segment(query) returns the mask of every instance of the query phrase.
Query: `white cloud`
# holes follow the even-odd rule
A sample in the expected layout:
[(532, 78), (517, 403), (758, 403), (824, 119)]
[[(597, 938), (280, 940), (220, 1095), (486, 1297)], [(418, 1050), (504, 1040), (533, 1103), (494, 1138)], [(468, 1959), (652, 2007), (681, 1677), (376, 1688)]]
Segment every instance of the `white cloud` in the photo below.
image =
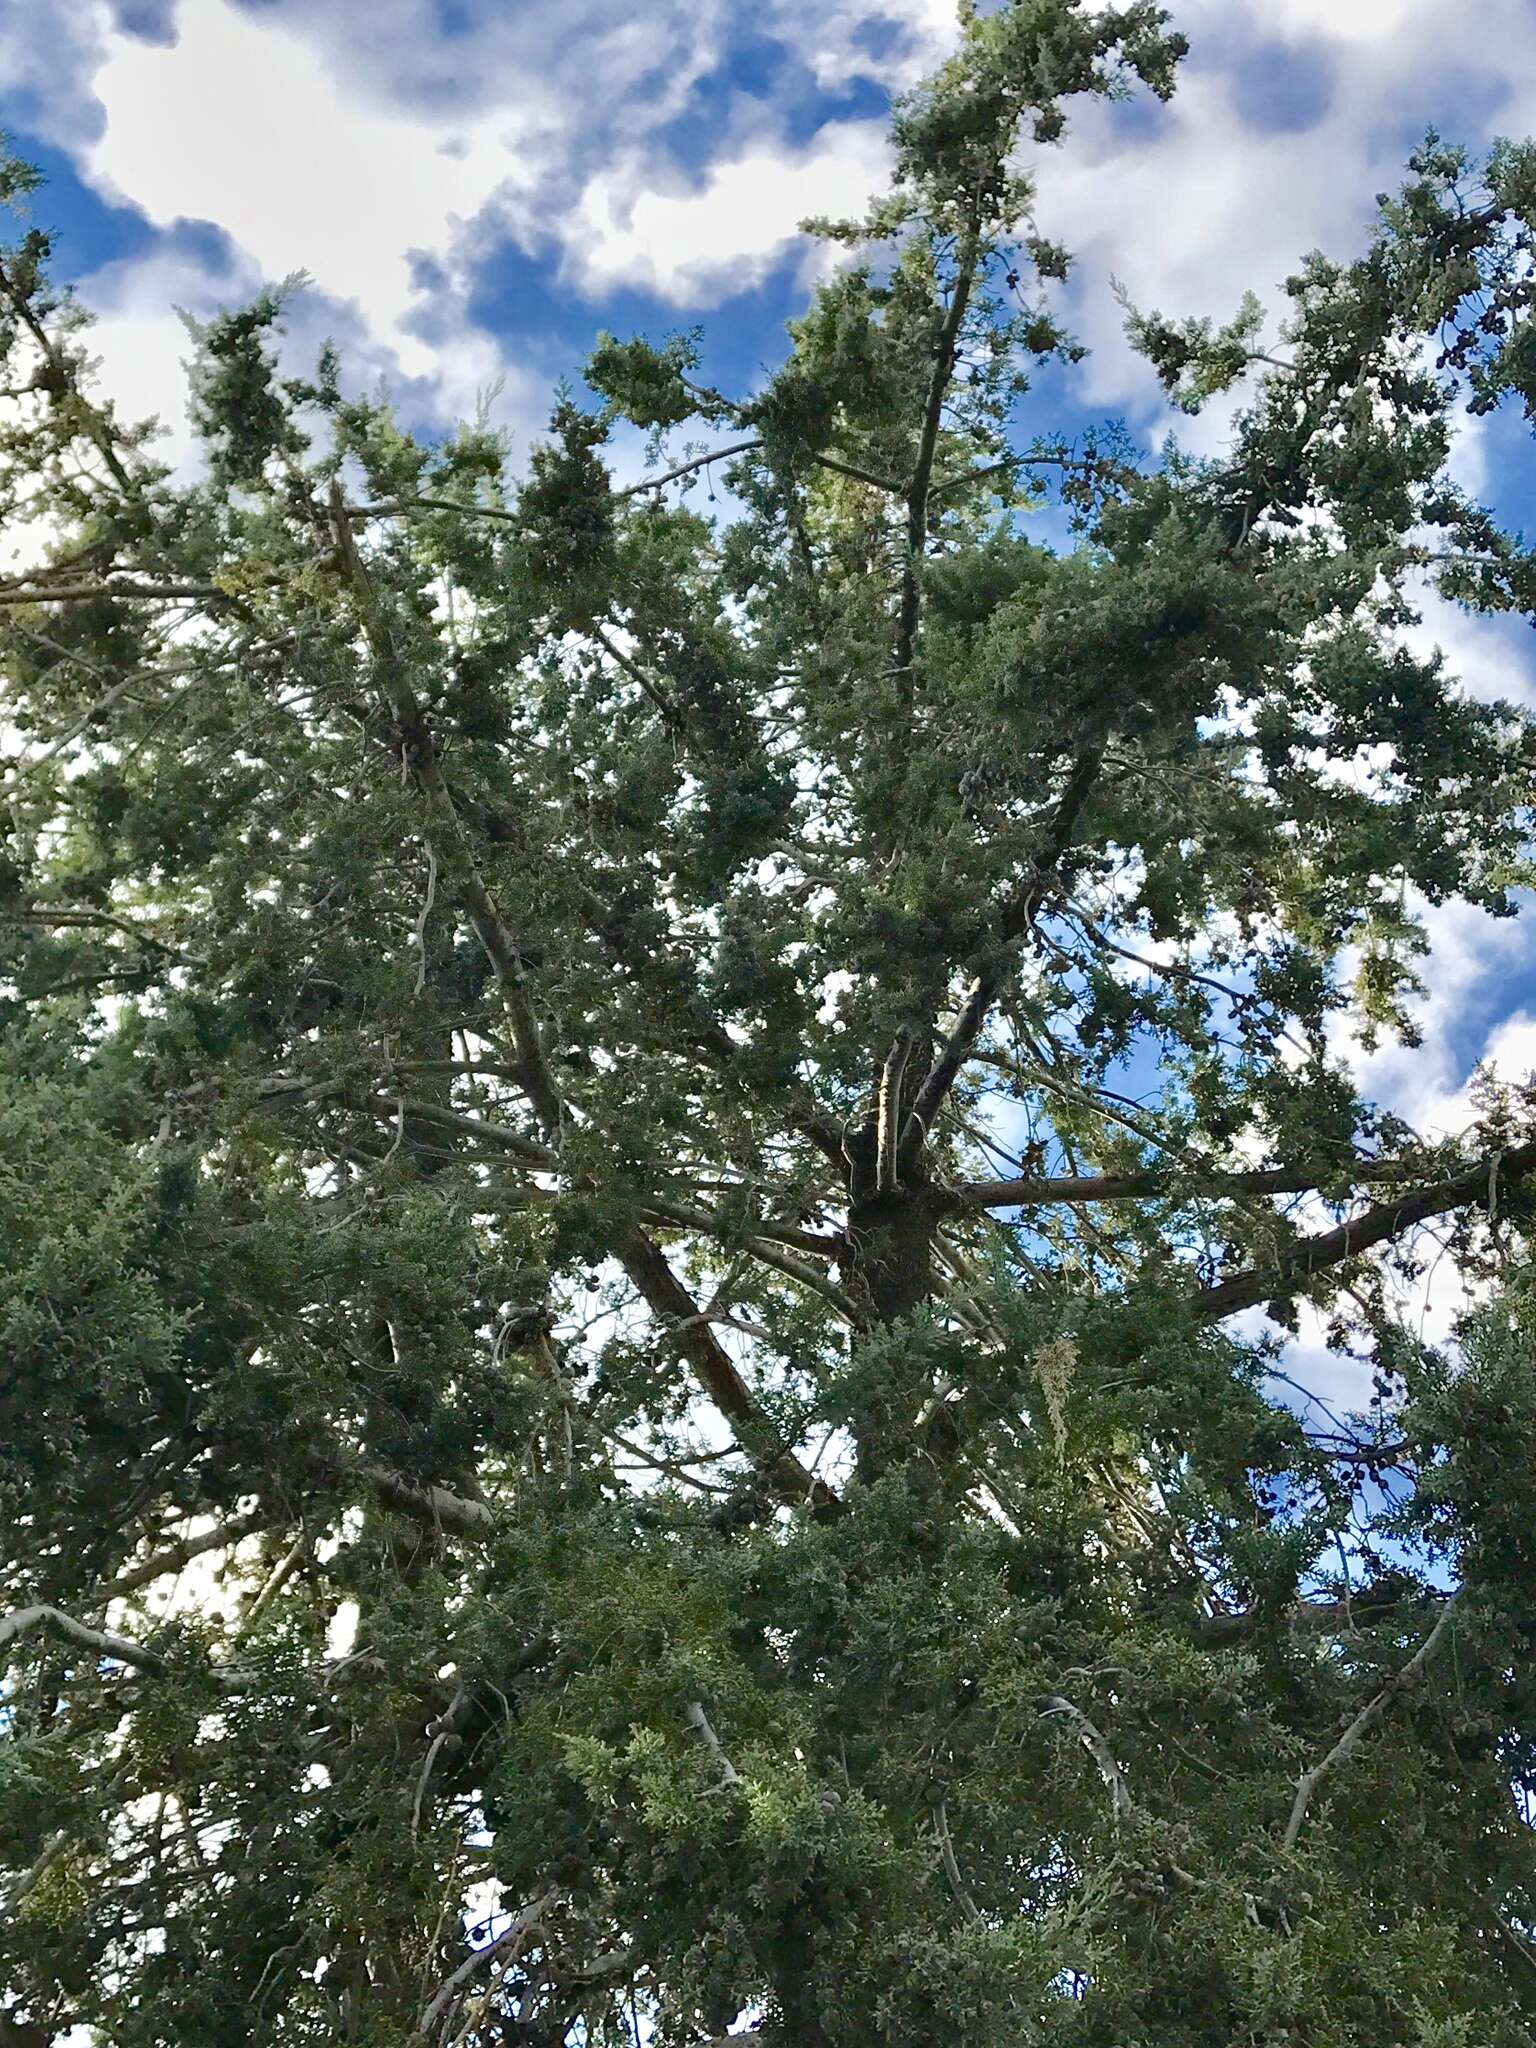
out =
[(1294, 32), (1317, 32), (1348, 42), (1376, 42), (1401, 31), (1419, 5), (1419, 0), (1274, 0), (1270, 11), (1274, 26)]
[(735, 36), (780, 37), (787, 76), (835, 94), (865, 77), (900, 86), (931, 65), (954, 34), (951, 0), (773, 0), (753, 18), (719, 1), (660, 0), (640, 17), (605, 0), (533, 0), (516, 8), (469, 4), (458, 33), (446, 34), (428, 0), (377, 0), (362, 36), (352, 0), (278, 1), (255, 12), (225, 0), (181, 0), (171, 38), (150, 42), (116, 27), (101, 0), (60, 0), (52, 65), (46, 40), (19, 34), (0, 55), (0, 93), (39, 102), (30, 124), (68, 147), (85, 182), (169, 231), (187, 220), (216, 225), (236, 251), (228, 273), (161, 250), (84, 279), (81, 296), (104, 315), (95, 345), (126, 412), (157, 411), (173, 429), (175, 457), (186, 453), (175, 303), (200, 311), (300, 269), (314, 277), (315, 293), (294, 309), (300, 327), (343, 329), (351, 366), (381, 375), (425, 417), (461, 417), (498, 378), (507, 386), (501, 415), (519, 428), (541, 415), (561, 363), (535, 345), (516, 363), (468, 314), (472, 284), (510, 237), (588, 292), (637, 283), (680, 305), (708, 303), (757, 281), (787, 250), (806, 212), (859, 206), (883, 180), (883, 122), (831, 121), (803, 147), (782, 141), (782, 107), (722, 85), (716, 93), (715, 161), (685, 179), (663, 132)]
[[(907, 85), (940, 59), (955, 37), (952, 0), (768, 0), (752, 11), (726, 0), (656, 0), (638, 15), (607, 0), (465, 0), (451, 34), (431, 0), (374, 0), (362, 33), (355, 0), (272, 0), (257, 12), (223, 0), (180, 0), (173, 43), (146, 42), (113, 28), (101, 0), (58, 0), (48, 39), (22, 26), (0, 53), (0, 89), (40, 104), (37, 126), (68, 142), (85, 177), (166, 226), (184, 217), (216, 222), (264, 277), (308, 268), (326, 299), (350, 304), (381, 361), (400, 377), (433, 380), (446, 413), (499, 368), (497, 345), (468, 321), (468, 285), (509, 235), (535, 256), (557, 252), (566, 278), (586, 293), (637, 285), (682, 306), (711, 305), (762, 280), (805, 213), (855, 208), (882, 179), (881, 121), (831, 118), (808, 140), (786, 141), (796, 93)], [(1394, 180), (1410, 129), (1471, 94), (1513, 128), (1535, 110), (1536, 18), (1523, 0), (1184, 0), (1174, 11), (1195, 47), (1171, 108), (1082, 108), (1066, 150), (1043, 154), (1041, 225), (1074, 245), (1082, 260), (1071, 316), (1095, 349), (1085, 388), (1089, 404), (1130, 412), (1156, 438), (1171, 422), (1150, 374), (1124, 347), (1109, 274), (1169, 312), (1226, 314), (1250, 284), (1271, 295), (1308, 246), (1356, 249), (1376, 190)], [(1259, 125), (1252, 72), (1278, 54), (1311, 69), (1317, 102), (1292, 134)], [(666, 124), (701, 103), (714, 122), (708, 161), (682, 169)], [(1219, 407), (1204, 422), (1176, 424), (1187, 445), (1219, 441), (1226, 418)], [(758, 77), (718, 68), (754, 36)], [(1470, 432), (1459, 462), (1476, 481), (1480, 437)], [(424, 295), (412, 252), (431, 258), (434, 283)]]
[(1504, 699), (1536, 711), (1536, 636), (1528, 619), (1504, 614), (1471, 614), (1430, 591), (1420, 595), (1421, 624), (1404, 632), (1404, 643), (1421, 658), (1437, 647), (1444, 656), (1447, 671), (1459, 681), (1467, 695), (1483, 703)]
[(105, 16), (93, 0), (61, 0), (57, 5), (10, 8), (0, 38), (0, 106), (20, 110), (28, 130), (61, 147), (72, 149), (91, 136), (99, 124), (100, 112), (90, 92), (90, 77), (101, 60)]
[[(1488, 1033), (1473, 1065), (1488, 1071), (1504, 1084), (1516, 1084), (1536, 1074), (1536, 1014), (1525, 1008), (1499, 1020)], [(1428, 1127), (1437, 1132), (1449, 1132), (1465, 1128), (1476, 1114), (1468, 1087), (1471, 1069), (1453, 1086), (1442, 1085), (1426, 1098), (1424, 1113)]]
[[(1530, 954), (1528, 936), (1459, 905), (1436, 915), (1437, 932), (1424, 1046), (1417, 1051), (1388, 1051), (1360, 1063), (1360, 1079), (1366, 1091), (1404, 1115), (1429, 1139), (1445, 1138), (1469, 1130), (1477, 1115), (1468, 1084), (1474, 1068), (1488, 1068), (1503, 1084), (1516, 1084), (1536, 1073), (1536, 1014), (1527, 1008), (1494, 1022), (1471, 1051), (1459, 1050), (1450, 1023), (1460, 1005), (1486, 1005), (1507, 983), (1511, 967)], [(1441, 1255), (1434, 1223), (1421, 1229), (1411, 1241), (1419, 1272), (1410, 1282), (1391, 1282), (1392, 1297), (1404, 1324), (1429, 1344), (1452, 1343), (1459, 1320), (1474, 1304), (1480, 1290), (1468, 1286), (1455, 1259)], [(1331, 1349), (1326, 1338), (1327, 1314), (1306, 1303), (1299, 1303), (1300, 1335), (1286, 1347), (1285, 1369), (1292, 1380), (1341, 1412), (1365, 1409), (1372, 1395), (1372, 1366)], [(1498, 1204), (1497, 1172), (1490, 1176), (1489, 1200)], [(1328, 1229), (1329, 1221), (1319, 1215), (1310, 1227)]]
[(793, 242), (799, 222), (812, 213), (858, 214), (883, 184), (889, 163), (884, 122), (849, 122), (825, 126), (807, 148), (796, 152), (764, 141), (732, 161), (715, 164), (698, 188), (668, 192), (644, 184), (634, 163), (604, 171), (587, 185), (575, 220), (566, 232), (570, 263), (583, 286), (594, 293), (634, 284), (685, 305), (709, 304), (756, 285)]
[[(1412, 1007), (1422, 1041), (1416, 1048), (1389, 1042), (1370, 1054), (1354, 1053), (1356, 1083), (1367, 1098), (1394, 1112), (1426, 1137), (1442, 1138), (1465, 1128), (1468, 1118), (1461, 1105), (1464, 1083), (1486, 1048), (1484, 1043), (1468, 1043), (1468, 1028), (1488, 1032), (1507, 998), (1510, 982), (1530, 956), (1530, 934), (1523, 920), (1499, 919), (1477, 905), (1454, 901), (1421, 909), (1431, 952), (1417, 967), (1426, 992)], [(1351, 1050), (1347, 1030), (1340, 1028), (1336, 1049), (1346, 1054)]]
[[(953, 0), (888, 0), (872, 7), (859, 0), (776, 0), (766, 18), (772, 32), (786, 39), (823, 89), (837, 89), (860, 77), (874, 76), (894, 87), (910, 85), (935, 68), (955, 45), (957, 10)], [(882, 31), (896, 40), (877, 60), (873, 53), (882, 43), (870, 30)]]
[(102, 191), (131, 201), (162, 227), (186, 218), (217, 223), (268, 279), (306, 269), (328, 296), (356, 303), (373, 327), (394, 346), (407, 376), (431, 371), (433, 353), (401, 325), (414, 300), (409, 252), (448, 247), (464, 218), (484, 206), (499, 186), (517, 182), (517, 157), (490, 121), (459, 130), (452, 155), (441, 146), (449, 137), (405, 113), (380, 110), (342, 92), (299, 36), (219, 0), (203, 0), (182, 12), (179, 40), (169, 48), (112, 33), (93, 85), (107, 115), (103, 134), (84, 154), (83, 170)]

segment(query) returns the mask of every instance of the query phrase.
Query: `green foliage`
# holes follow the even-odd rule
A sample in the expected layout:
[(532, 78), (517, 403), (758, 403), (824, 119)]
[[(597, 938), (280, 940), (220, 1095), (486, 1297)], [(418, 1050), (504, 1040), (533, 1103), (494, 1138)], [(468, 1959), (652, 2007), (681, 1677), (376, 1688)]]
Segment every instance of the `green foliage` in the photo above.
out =
[(675, 338), (660, 350), (638, 338), (622, 343), (606, 332), (601, 335), (584, 371), (587, 383), (609, 402), (618, 416), (657, 432), (688, 422), (698, 410), (697, 396), (684, 373), (696, 366), (697, 351), (687, 339)]
[[(195, 480), (170, 476), (94, 391), (79, 312), (49, 286), (44, 232), (1, 254), (0, 515), (51, 537), (0, 594), (5, 799), (0, 857), (0, 1871), (0, 2040), (44, 2048), (78, 2026), (117, 2048), (333, 2043), (695, 2048), (728, 2033), (776, 2048), (1520, 2048), (1536, 1998), (1531, 1430), (1536, 1427), (1533, 1092), (1481, 1085), (1467, 1133), (1431, 1143), (1359, 1098), (1339, 1043), (1411, 1038), (1427, 904), (1515, 912), (1531, 882), (1532, 720), (1473, 698), (1410, 635), (1426, 585), (1467, 606), (1536, 615), (1536, 560), (1446, 474), (1457, 408), (1536, 403), (1530, 296), (1536, 148), (1502, 143), (1483, 166), (1431, 136), (1356, 263), (1307, 258), (1275, 339), (1252, 298), (1229, 325), (1131, 314), (1131, 333), (1177, 402), (1238, 405), (1222, 456), (1145, 461), (1122, 431), (1027, 440), (1021, 406), (1042, 358), (1079, 359), (1050, 294), (1070, 258), (1037, 224), (1019, 151), (1055, 143), (1082, 97), (1171, 91), (1184, 44), (1157, 7), (1011, 0), (966, 12), (955, 58), (894, 111), (895, 186), (864, 220), (815, 225), (840, 251), (763, 387), (741, 401), (699, 384), (696, 340), (599, 342), (520, 476), (485, 418), (433, 443), (352, 388), (330, 349), (308, 379), (279, 375), (280, 291), (194, 332)], [(1376, 1383), (1361, 1414), (1286, 1404), (1284, 1337), (1310, 1303)], [(1426, 1348), (1400, 1314), (1425, 1225), (1474, 1306), (1455, 1345)], [(605, 451), (626, 423), (647, 436), (655, 481), (617, 490)], [(1054, 495), (1078, 544), (1043, 546), (1024, 515)], [(689, 495), (706, 468), (731, 486), (728, 519)], [(24, 201), (35, 176), (3, 161), (0, 199)]]

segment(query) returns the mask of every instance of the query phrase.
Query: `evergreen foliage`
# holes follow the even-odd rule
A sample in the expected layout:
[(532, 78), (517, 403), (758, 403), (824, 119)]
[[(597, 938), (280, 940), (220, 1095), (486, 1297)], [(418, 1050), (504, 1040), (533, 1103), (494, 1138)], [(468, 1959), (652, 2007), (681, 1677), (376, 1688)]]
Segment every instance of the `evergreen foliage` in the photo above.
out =
[[(484, 424), (424, 441), (325, 361), (302, 381), (280, 368), (281, 291), (197, 331), (191, 388), (206, 459), (188, 483), (94, 391), (85, 331), (33, 227), (0, 256), (0, 519), (38, 535), (31, 566), (0, 586), (0, 1519), (1, 2044), (46, 2048), (80, 2025), (114, 2048), (330, 2043), (812, 2048), (1518, 2048), (1536, 2011), (1535, 1284), (1536, 1096), (1486, 1088), (1475, 1131), (1433, 1143), (1356, 1096), (1339, 1026), (1410, 1036), (1422, 906), (1460, 899), (1506, 915), (1529, 882), (1536, 726), (1512, 706), (1477, 701), (1404, 638), (1426, 586), (1476, 609), (1536, 614), (1536, 558), (1447, 474), (1457, 411), (1536, 402), (1536, 146), (1504, 144), (1480, 165), (1431, 137), (1355, 263), (1306, 259), (1278, 342), (1251, 300), (1225, 325), (1130, 312), (1134, 337), (1182, 404), (1240, 395), (1224, 455), (1145, 460), (1115, 428), (1067, 441), (1042, 416), (1080, 352), (1049, 309), (1068, 256), (1036, 229), (1028, 165), (1086, 95), (1172, 92), (1183, 43), (1156, 6), (1014, 0), (967, 16), (954, 61), (895, 110), (893, 190), (864, 220), (818, 224), (841, 252), (776, 373), (748, 400), (706, 386), (695, 341), (602, 341), (519, 480)], [(1282, 1406), (1272, 1372), (1306, 1302), (1378, 1373), (1378, 1401), (1358, 1417)], [(1420, 1344), (1397, 1311), (1430, 1227), (1478, 1307), (1452, 1356)], [(654, 436), (656, 482), (618, 487), (610, 441), (624, 423)], [(1045, 546), (1028, 513), (1065, 505), (1077, 544)]]

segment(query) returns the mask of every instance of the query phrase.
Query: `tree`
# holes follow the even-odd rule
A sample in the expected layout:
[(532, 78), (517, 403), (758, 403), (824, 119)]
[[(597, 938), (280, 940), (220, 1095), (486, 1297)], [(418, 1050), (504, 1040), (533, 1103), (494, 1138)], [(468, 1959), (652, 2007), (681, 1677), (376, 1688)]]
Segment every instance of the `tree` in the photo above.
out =
[[(1040, 438), (1036, 366), (1079, 357), (1046, 301), (1068, 258), (1035, 230), (1026, 162), (1083, 96), (1172, 89), (1183, 43), (1154, 6), (1011, 0), (965, 21), (954, 61), (895, 110), (892, 193), (863, 221), (818, 225), (843, 251), (757, 397), (711, 389), (693, 344), (603, 340), (518, 484), (484, 423), (425, 441), (323, 363), (309, 379), (279, 367), (280, 294), (200, 330), (191, 380), (206, 461), (187, 483), (95, 391), (82, 326), (34, 229), (3, 255), (3, 515), (45, 536), (0, 592), (5, 737), (0, 1010), (5, 1710), (0, 2040), (40, 2048), (82, 2024), (119, 2048), (259, 2043), (1061, 2044), (1061, 2048), (1514, 2048), (1536, 2003), (1533, 1352), (1533, 1097), (1487, 1087), (1475, 1131), (1434, 1144), (1357, 1098), (1337, 1027), (1408, 1035), (1421, 905), (1460, 899), (1506, 914), (1527, 881), (1536, 729), (1405, 644), (1426, 586), (1476, 609), (1536, 613), (1536, 559), (1446, 473), (1456, 410), (1536, 401), (1536, 148), (1503, 145), (1482, 165), (1431, 137), (1356, 263), (1305, 262), (1278, 343), (1249, 303), (1226, 328), (1132, 313), (1132, 334), (1183, 403), (1240, 394), (1226, 453), (1145, 460), (1122, 433)], [(1357, 1417), (1283, 1406), (1272, 1375), (1303, 1302), (1378, 1370), (1379, 1400)], [(1478, 1302), (1453, 1356), (1418, 1343), (1398, 1306), (1429, 1226)], [(650, 481), (618, 489), (605, 450), (620, 421), (655, 437)], [(1025, 515), (1050, 498), (1069, 510), (1077, 544), (1043, 546)], [(698, 506), (706, 460), (731, 486), (729, 517)]]

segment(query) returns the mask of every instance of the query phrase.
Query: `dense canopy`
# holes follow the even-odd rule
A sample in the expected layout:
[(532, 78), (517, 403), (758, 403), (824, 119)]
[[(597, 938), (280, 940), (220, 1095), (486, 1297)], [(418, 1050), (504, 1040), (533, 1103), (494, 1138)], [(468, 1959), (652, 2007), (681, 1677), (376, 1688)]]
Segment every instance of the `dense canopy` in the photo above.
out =
[[(1517, 2048), (1535, 2011), (1536, 1429), (1536, 1094), (1484, 1089), (1474, 1130), (1433, 1142), (1357, 1097), (1347, 1037), (1408, 1032), (1423, 907), (1458, 898), (1509, 914), (1530, 880), (1536, 725), (1513, 706), (1475, 700), (1407, 631), (1428, 588), (1475, 608), (1536, 614), (1536, 561), (1447, 471), (1457, 414), (1536, 404), (1536, 147), (1504, 145), (1482, 164), (1430, 137), (1356, 262), (1304, 261), (1275, 324), (1249, 301), (1226, 327), (1131, 311), (1131, 333), (1177, 399), (1233, 407), (1225, 452), (1211, 460), (1052, 427), (1079, 352), (1051, 309), (1069, 258), (1034, 219), (1030, 166), (1086, 95), (1173, 92), (1183, 43), (1155, 6), (1014, 0), (966, 19), (954, 61), (894, 110), (892, 188), (864, 220), (815, 224), (837, 258), (754, 395), (712, 389), (696, 343), (603, 339), (521, 468), (484, 421), (424, 439), (326, 359), (301, 378), (280, 360), (281, 293), (199, 329), (190, 376), (203, 456), (189, 479), (97, 393), (83, 324), (25, 219), (0, 260), (0, 520), (31, 542), (0, 590), (0, 1657), (0, 2045), (284, 2043), (1024, 2048)], [(1377, 1372), (1363, 1415), (1299, 1404), (1276, 1374), (1303, 1303)], [(1416, 1338), (1407, 1284), (1431, 1252), (1479, 1304), (1448, 1351)], [(614, 481), (625, 423), (651, 436), (649, 482)]]

